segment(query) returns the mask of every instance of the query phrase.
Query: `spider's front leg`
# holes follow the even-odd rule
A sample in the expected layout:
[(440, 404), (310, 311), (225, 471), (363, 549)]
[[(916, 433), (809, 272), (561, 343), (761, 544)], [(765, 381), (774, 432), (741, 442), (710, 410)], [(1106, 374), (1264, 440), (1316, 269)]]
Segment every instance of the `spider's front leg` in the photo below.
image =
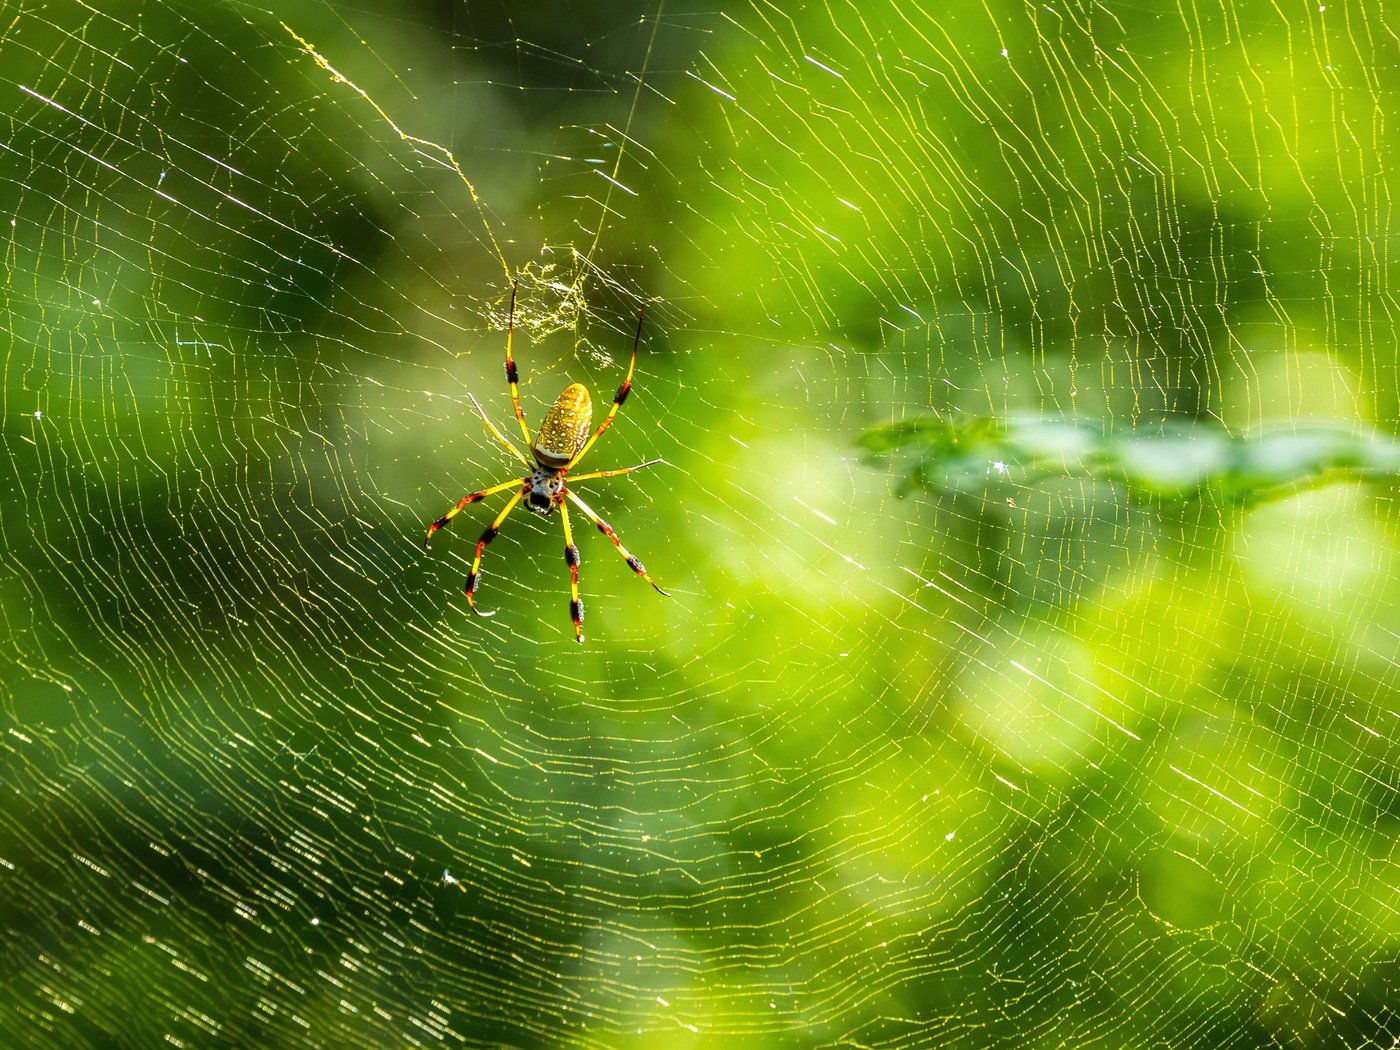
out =
[(527, 447), (531, 445), (531, 436), (521, 406), (519, 392), (519, 378), (518, 369), (513, 357), (512, 349), (513, 337), (513, 324), (519, 280), (512, 284), (505, 354), (505, 372), (511, 395), (514, 412)]
[(566, 473), (578, 464), (612, 423), (629, 394), (632, 385), (645, 310), (644, 304), (639, 312), (636, 333), (626, 376), (615, 396), (610, 409), (600, 426), (586, 442), (580, 446), (564, 468)]

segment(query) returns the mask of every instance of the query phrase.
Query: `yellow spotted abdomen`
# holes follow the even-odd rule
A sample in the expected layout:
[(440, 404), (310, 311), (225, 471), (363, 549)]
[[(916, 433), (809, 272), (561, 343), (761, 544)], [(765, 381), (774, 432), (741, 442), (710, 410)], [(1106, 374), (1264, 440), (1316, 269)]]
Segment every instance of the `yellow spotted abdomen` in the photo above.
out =
[(541, 466), (555, 470), (565, 468), (586, 439), (591, 426), (592, 408), (590, 395), (584, 385), (575, 383), (565, 389), (547, 413), (536, 436), (532, 451), (536, 460)]

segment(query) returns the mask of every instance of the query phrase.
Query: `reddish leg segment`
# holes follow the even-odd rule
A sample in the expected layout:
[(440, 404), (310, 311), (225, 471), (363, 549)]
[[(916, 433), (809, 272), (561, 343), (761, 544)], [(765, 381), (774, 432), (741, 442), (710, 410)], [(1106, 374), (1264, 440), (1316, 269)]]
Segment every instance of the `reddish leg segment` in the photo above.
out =
[(571, 491), (565, 489), (566, 495), (598, 528), (602, 533), (608, 537), (633, 571), (641, 577), (659, 593), (669, 596), (667, 592), (660, 588), (651, 578), (640, 561), (623, 547), (612, 528)]
[(562, 522), (565, 541), (565, 559), (570, 571), (571, 593), (570, 614), (575, 630), (576, 641), (582, 643), (584, 639), (582, 632), (583, 606), (580, 597), (578, 580), (580, 559), (577, 547), (574, 543), (566, 503), (561, 499), (558, 504)]
[(482, 612), (476, 608), (474, 596), (479, 580), (479, 572), (485, 548), (495, 537), (504, 521), (530, 489), (527, 485), (520, 488), (493, 522), (485, 529), (477, 543), (473, 563), (465, 584), (465, 593), (472, 612), (480, 616), (492, 616), (494, 612)]
[(494, 494), (529, 482), (528, 477), (504, 482), (487, 489), (472, 493), (466, 496), (445, 514), (430, 525), (424, 540), (426, 548), (435, 532), (445, 526), (466, 506)]

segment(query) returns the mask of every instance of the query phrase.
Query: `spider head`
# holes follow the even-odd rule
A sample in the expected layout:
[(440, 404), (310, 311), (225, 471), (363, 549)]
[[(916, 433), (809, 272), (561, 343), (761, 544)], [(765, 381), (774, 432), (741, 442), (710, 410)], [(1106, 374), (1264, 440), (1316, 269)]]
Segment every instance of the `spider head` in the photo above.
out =
[(564, 484), (560, 471), (542, 467), (537, 469), (531, 479), (531, 488), (527, 497), (526, 504), (531, 511), (546, 517), (550, 515), (561, 498)]

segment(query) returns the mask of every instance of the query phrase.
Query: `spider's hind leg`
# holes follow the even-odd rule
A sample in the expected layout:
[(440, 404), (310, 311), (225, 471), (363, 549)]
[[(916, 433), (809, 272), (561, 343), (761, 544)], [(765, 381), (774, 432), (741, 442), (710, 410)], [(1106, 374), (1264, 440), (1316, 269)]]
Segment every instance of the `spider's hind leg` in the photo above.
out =
[(571, 594), (570, 614), (575, 630), (576, 641), (582, 643), (584, 639), (582, 632), (583, 606), (580, 597), (578, 581), (580, 558), (578, 549), (574, 542), (566, 503), (561, 495), (558, 503), (565, 541), (565, 559), (570, 571)]
[(472, 493), (466, 496), (451, 509), (429, 526), (424, 541), (424, 547), (428, 546), (431, 539), (436, 532), (447, 525), (464, 507), (494, 494), (529, 481), (529, 479), (513, 479), (483, 490)]
[(636, 471), (656, 464), (666, 462), (662, 459), (656, 458), (627, 468), (599, 471), (573, 476), (569, 479), (575, 482), (596, 479), (607, 478), (629, 474)]
[(600, 532), (607, 536), (625, 560), (632, 571), (642, 578), (660, 594), (669, 596), (668, 592), (659, 587), (646, 571), (641, 562), (624, 547), (611, 527), (571, 491), (566, 489), (565, 494), (596, 525)]
[(504, 521), (523, 498), (529, 490), (528, 486), (520, 488), (497, 517), (483, 532), (476, 546), (474, 559), (465, 584), (465, 593), (472, 612), (483, 617), (492, 616), (495, 612), (484, 612), (476, 608), (474, 597), (479, 581), (479, 572), (485, 548), (495, 537)]

